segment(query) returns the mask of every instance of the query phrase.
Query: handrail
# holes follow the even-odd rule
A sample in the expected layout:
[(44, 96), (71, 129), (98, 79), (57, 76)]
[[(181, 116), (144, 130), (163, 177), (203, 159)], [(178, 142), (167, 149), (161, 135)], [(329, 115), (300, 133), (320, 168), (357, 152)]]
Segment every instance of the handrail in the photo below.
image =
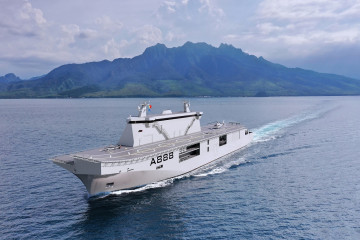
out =
[(160, 128), (159, 124), (155, 122), (153, 125), (159, 132), (160, 133), (164, 136), (166, 140), (170, 139), (170, 137), (165, 129), (161, 128), (163, 127)]
[(187, 134), (189, 130), (195, 121), (196, 119), (195, 116), (187, 127), (185, 131), (184, 135), (188, 135)]

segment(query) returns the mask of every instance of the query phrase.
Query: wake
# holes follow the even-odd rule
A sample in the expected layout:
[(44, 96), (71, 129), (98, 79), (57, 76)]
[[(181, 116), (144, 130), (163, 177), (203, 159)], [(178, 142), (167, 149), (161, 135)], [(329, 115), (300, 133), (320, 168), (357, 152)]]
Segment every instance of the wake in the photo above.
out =
[(282, 131), (284, 129), (301, 123), (306, 121), (315, 119), (320, 117), (329, 111), (334, 109), (334, 107), (329, 107), (327, 108), (307, 111), (286, 119), (280, 120), (270, 123), (258, 128), (253, 130), (254, 136), (253, 143), (265, 142), (268, 141), (276, 139), (278, 137), (278, 133)]

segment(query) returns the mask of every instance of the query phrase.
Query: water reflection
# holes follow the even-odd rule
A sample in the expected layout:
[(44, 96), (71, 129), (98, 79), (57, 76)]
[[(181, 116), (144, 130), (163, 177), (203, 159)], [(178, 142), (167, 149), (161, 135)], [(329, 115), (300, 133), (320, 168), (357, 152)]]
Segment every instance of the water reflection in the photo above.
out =
[(184, 213), (182, 209), (173, 204), (180, 201), (176, 193), (176, 187), (172, 186), (155, 189), (149, 189), (143, 192), (137, 192), (121, 195), (111, 195), (101, 199), (90, 199), (88, 202), (88, 207), (86, 211), (82, 216), (83, 220), (74, 227), (81, 231), (79, 235), (87, 239), (95, 235), (97, 236), (102, 235), (107, 238), (126, 239), (144, 239), (168, 236), (170, 238), (181, 238), (185, 225), (182, 221)]

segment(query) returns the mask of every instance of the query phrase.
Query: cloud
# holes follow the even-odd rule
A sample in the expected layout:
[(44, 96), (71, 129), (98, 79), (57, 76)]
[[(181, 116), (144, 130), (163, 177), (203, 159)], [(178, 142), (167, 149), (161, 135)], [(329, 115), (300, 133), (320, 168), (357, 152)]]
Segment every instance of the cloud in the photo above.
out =
[(266, 22), (258, 24), (257, 23), (256, 27), (259, 31), (261, 34), (265, 35), (270, 33), (282, 31), (283, 29), (283, 27), (277, 26), (270, 22)]
[(198, 41), (209, 42), (209, 39), (216, 39), (211, 35), (219, 35), (217, 31), (223, 27), (224, 23), (224, 19), (226, 16), (225, 11), (218, 5), (216, 1), (202, 0), (186, 0), (182, 1), (164, 1), (159, 7), (155, 15), (157, 20), (156, 25), (162, 32), (168, 44), (173, 45), (180, 45), (187, 41)]
[[(251, 52), (257, 52), (262, 55), (279, 59), (292, 55), (294, 57), (305, 57), (328, 50), (330, 51), (335, 45), (348, 45), (357, 44), (360, 40), (360, 0), (354, 0), (334, 1), (332, 0), (264, 0), (258, 6), (254, 20), (256, 23), (255, 27), (242, 34), (234, 33), (236, 32), (226, 34), (224, 40), (231, 40), (249, 47)], [(245, 41), (252, 41), (248, 45)]]
[(82, 39), (89, 39), (94, 38), (98, 36), (98, 32), (96, 30), (90, 29), (85, 29), (81, 31), (80, 31), (78, 35), (79, 38)]
[(147, 45), (145, 46), (150, 46), (157, 43), (161, 43), (163, 40), (162, 35), (162, 31), (158, 28), (152, 25), (147, 24), (142, 27), (135, 29), (135, 31), (134, 31), (137, 41), (138, 41), (142, 44)]
[(168, 1), (164, 1), (163, 4), (168, 12), (171, 13), (172, 13), (176, 12), (176, 4), (177, 6), (176, 2)]
[(224, 10), (214, 4), (214, 2), (210, 2), (210, 0), (200, 0), (201, 6), (198, 10), (200, 13), (204, 11), (206, 11), (209, 15), (218, 19), (224, 16), (225, 15)]
[(113, 38), (107, 42), (103, 47), (104, 53), (108, 55), (109, 54), (113, 56), (115, 56), (115, 57), (120, 55), (120, 46), (116, 43), (114, 39)]
[(4, 0), (0, 9), (1, 22), (0, 20), (0, 34), (1, 38), (7, 38), (11, 37), (11, 35), (27, 37), (32, 37), (40, 35), (47, 21), (43, 16), (43, 12), (39, 9), (33, 8), (31, 4), (26, 0), (22, 1), (18, 1)]
[(360, 2), (356, 0), (294, 0), (290, 1), (282, 0), (265, 0), (259, 4), (259, 8), (258, 12), (261, 17), (266, 18), (290, 21), (300, 22), (304, 20), (308, 21), (314, 19), (341, 19), (355, 16), (359, 16), (360, 10)]
[(173, 41), (174, 37), (175, 37), (174, 32), (173, 34), (170, 30), (166, 35), (165, 39), (170, 42)]
[(22, 19), (29, 21), (34, 21), (39, 25), (46, 23), (46, 20), (44, 19), (42, 11), (39, 9), (33, 8), (31, 4), (27, 1), (25, 1), (20, 11), (20, 15)]
[(48, 21), (44, 16), (43, 11), (33, 6), (29, 0), (3, 0), (0, 10), (0, 14), (3, 18), (0, 22), (0, 39), (2, 43), (0, 46), (0, 68), (4, 71), (1, 75), (10, 71), (18, 74), (23, 77), (32, 77), (35, 71), (39, 73), (35, 75), (44, 74), (53, 68), (65, 63), (74, 62), (78, 63), (97, 60), (101, 60), (105, 58), (111, 59), (122, 56), (120, 50), (126, 46), (124, 39), (118, 39), (119, 32), (123, 27), (123, 23), (108, 16), (99, 16), (94, 20), (90, 19), (87, 26), (74, 23), (62, 24), (60, 22)]
[(115, 20), (108, 16), (104, 16), (96, 18), (95, 23), (99, 26), (104, 30), (115, 32), (118, 31), (123, 28), (123, 23), (119, 21)]
[(70, 24), (68, 25), (62, 25), (61, 27), (63, 34), (61, 39), (60, 40), (59, 48), (60, 47), (62, 48), (69, 45), (70, 44), (75, 42), (75, 37), (79, 34), (80, 30), (80, 28), (78, 25), (74, 24)]
[[(0, 24), (0, 39), (2, 43), (0, 46), (0, 53), (3, 59), (10, 59), (12, 58), (17, 59), (21, 57), (25, 59), (33, 55), (38, 55), (37, 51), (46, 47), (42, 44), (44, 40), (49, 39), (46, 33), (49, 24), (43, 15), (43, 12), (39, 9), (33, 7), (29, 1), (25, 0), (20, 0), (10, 1), (4, 0), (0, 10), (1, 19)], [(49, 48), (44, 51), (49, 52)]]
[(58, 46), (58, 47), (63, 48), (78, 41), (82, 41), (87, 39), (96, 38), (98, 35), (97, 31), (92, 29), (82, 29), (76, 24), (69, 24), (67, 25), (63, 25), (62, 24), (61, 29), (63, 33), (61, 36)]
[[(279, 0), (266, 0), (259, 4), (258, 14), (258, 18), (261, 23), (257, 25), (257, 29), (264, 39), (275, 38), (287, 44), (293, 45), (308, 43), (320, 44), (335, 43), (353, 43), (360, 40), (360, 31), (358, 21), (360, 18), (360, 0), (333, 1), (327, 0), (295, 0), (291, 1)], [(349, 18), (357, 18), (356, 21), (349, 21)], [(296, 37), (300, 40), (295, 40)]]

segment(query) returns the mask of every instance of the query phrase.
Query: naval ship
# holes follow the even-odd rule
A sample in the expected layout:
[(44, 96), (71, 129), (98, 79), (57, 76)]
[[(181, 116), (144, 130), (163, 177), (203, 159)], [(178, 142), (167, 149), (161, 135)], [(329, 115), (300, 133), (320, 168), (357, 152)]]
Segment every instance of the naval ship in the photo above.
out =
[(138, 107), (138, 116), (131, 116), (126, 119), (127, 124), (117, 145), (113, 145), (66, 155), (54, 157), (52, 161), (77, 176), (84, 184), (90, 196), (108, 193), (119, 190), (132, 189), (152, 183), (186, 174), (230, 153), (246, 146), (252, 141), (253, 135), (249, 130), (240, 124), (232, 122), (226, 123), (217, 122), (202, 127), (199, 122), (204, 112), (190, 112), (190, 102), (184, 102), (184, 111), (174, 113), (170, 110), (164, 110), (160, 115), (147, 115), (150, 104), (145, 102)]

